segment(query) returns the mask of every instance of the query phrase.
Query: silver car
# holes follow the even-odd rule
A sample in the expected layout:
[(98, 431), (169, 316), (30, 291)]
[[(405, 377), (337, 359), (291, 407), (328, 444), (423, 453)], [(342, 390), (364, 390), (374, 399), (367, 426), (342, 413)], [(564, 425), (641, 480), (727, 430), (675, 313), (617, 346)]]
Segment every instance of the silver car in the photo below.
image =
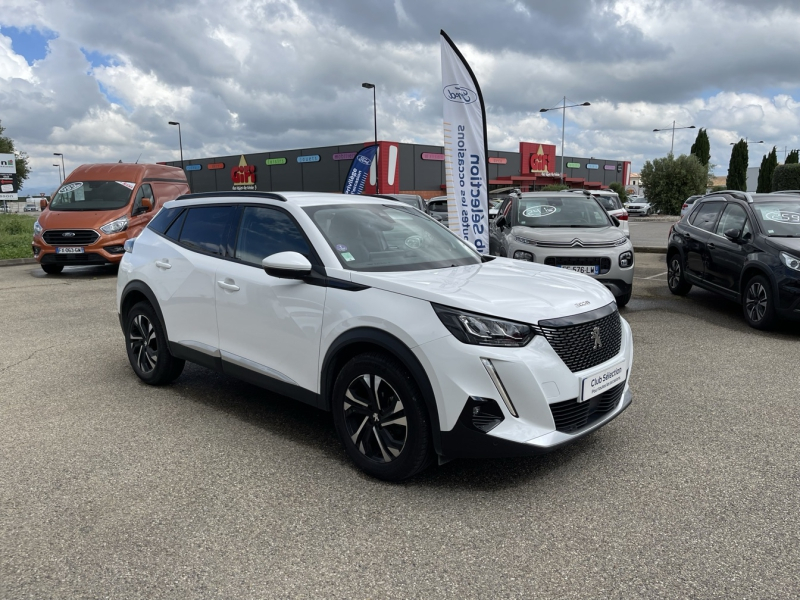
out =
[(490, 250), (492, 254), (576, 271), (592, 277), (607, 287), (614, 295), (618, 306), (622, 307), (629, 302), (632, 292), (634, 259), (633, 246), (622, 230), (620, 221), (607, 213), (594, 195), (578, 195), (568, 192), (535, 192), (522, 194), (520, 198), (513, 198), (504, 202), (497, 217), (490, 224)]

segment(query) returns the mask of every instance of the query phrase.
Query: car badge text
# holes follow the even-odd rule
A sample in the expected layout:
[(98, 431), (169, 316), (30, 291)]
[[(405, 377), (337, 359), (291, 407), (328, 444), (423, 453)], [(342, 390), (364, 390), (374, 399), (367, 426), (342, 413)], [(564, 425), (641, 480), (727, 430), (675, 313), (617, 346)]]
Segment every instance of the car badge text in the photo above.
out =
[(593, 349), (595, 350), (602, 347), (601, 334), (599, 326), (595, 326), (592, 331), (591, 334), (594, 345)]

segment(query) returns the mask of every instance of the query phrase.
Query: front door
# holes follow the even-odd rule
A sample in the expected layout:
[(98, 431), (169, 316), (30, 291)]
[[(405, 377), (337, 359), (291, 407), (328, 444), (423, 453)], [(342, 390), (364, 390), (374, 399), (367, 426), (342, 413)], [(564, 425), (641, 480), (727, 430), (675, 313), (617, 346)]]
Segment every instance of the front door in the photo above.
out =
[(327, 287), (309, 284), (301, 280), (276, 278), (266, 274), (261, 265), (263, 258), (276, 253), (290, 251), (298, 252), (314, 262), (310, 246), (296, 222), (281, 209), (261, 205), (244, 207), (233, 261), (219, 261), (215, 279), (217, 316), (223, 368), (232, 371), (243, 368), (274, 380), (318, 393), (318, 370), (322, 320)]

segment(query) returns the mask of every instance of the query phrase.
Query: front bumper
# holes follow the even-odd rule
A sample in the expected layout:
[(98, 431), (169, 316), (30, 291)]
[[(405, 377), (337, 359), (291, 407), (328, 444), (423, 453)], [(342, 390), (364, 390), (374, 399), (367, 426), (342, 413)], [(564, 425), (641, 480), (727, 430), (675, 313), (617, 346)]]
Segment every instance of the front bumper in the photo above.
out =
[[(56, 246), (46, 243), (41, 236), (35, 236), (32, 241), (32, 252), (37, 261), (41, 264), (55, 264), (69, 266), (118, 264), (124, 254), (123, 246), (129, 235), (128, 231), (108, 235), (98, 232), (100, 237), (94, 243), (83, 246), (83, 252), (78, 254), (58, 254)], [(68, 242), (63, 246), (69, 246)]]
[[(633, 355), (632, 335), (628, 324), (621, 318), (622, 339), (619, 352), (607, 361), (582, 371), (572, 373), (544, 337), (536, 336), (525, 348), (497, 348), (467, 345), (449, 336), (419, 346), (413, 351), (428, 374), (436, 397), (439, 416), (442, 455), (448, 457), (483, 457), (533, 455), (546, 452), (570, 443), (610, 422), (630, 405), (632, 397), (629, 386)], [(620, 392), (613, 404), (586, 420), (585, 424), (576, 428), (560, 429), (556, 422), (559, 407), (578, 405), (583, 379), (622, 363), (626, 369)], [(489, 400), (502, 416), (502, 421), (486, 432), (480, 431), (474, 426), (472, 409), (475, 398)], [(490, 360), (518, 416), (512, 415), (481, 359)], [(588, 400), (583, 406), (588, 406), (593, 400)]]

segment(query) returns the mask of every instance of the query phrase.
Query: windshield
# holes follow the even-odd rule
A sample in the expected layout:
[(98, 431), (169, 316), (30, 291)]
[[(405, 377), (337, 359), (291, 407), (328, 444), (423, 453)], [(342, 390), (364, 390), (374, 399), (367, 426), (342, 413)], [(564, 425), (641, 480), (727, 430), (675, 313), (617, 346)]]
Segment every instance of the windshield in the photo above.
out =
[(524, 197), (518, 201), (516, 225), (539, 228), (544, 227), (580, 227), (597, 228), (610, 226), (610, 222), (606, 213), (593, 198), (575, 195), (574, 197), (565, 198), (555, 197)]
[(324, 236), (344, 268), (357, 271), (411, 271), (452, 267), (476, 264), (482, 262), (480, 256), (456, 236), (420, 212), (403, 207), (358, 204), (308, 207), (304, 209)]
[(762, 231), (771, 237), (800, 237), (800, 197), (796, 200), (758, 202), (751, 205), (758, 221)]
[(83, 181), (81, 182), (71, 182), (62, 186), (54, 197), (50, 205), (50, 209), (58, 211), (100, 211), (113, 210), (125, 207), (130, 201), (131, 193), (136, 184), (129, 182), (107, 181)]
[(419, 208), (420, 204), (419, 199), (418, 201), (419, 196), (411, 195), (405, 195), (400, 194), (396, 195), (392, 195), (391, 197), (396, 200), (405, 204), (411, 206), (415, 208)]

